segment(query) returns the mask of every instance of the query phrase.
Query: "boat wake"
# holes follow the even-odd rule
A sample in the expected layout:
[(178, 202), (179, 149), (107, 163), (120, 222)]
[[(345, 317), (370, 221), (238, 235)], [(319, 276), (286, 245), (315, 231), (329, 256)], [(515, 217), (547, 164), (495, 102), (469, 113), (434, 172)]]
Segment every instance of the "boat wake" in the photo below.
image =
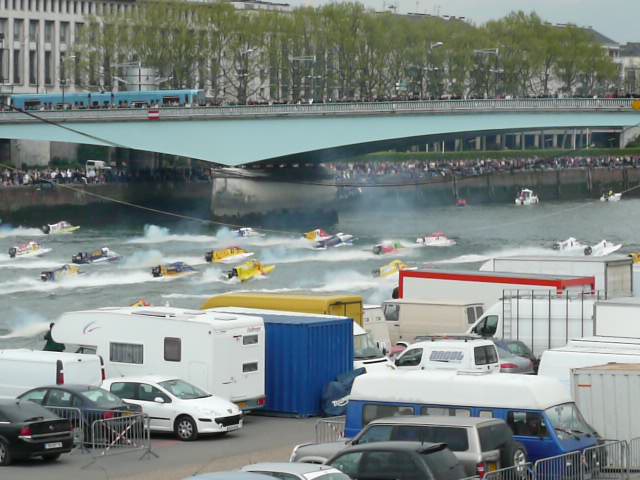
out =
[(128, 285), (148, 282), (154, 280), (150, 272), (137, 272), (121, 273), (97, 274), (82, 274), (76, 277), (68, 278), (57, 281), (46, 282), (30, 277), (23, 277), (19, 278), (14, 281), (0, 283), (0, 295), (4, 295), (28, 292), (49, 292), (58, 290), (84, 288), (94, 288), (115, 285)]
[(63, 262), (57, 262), (49, 260), (37, 260), (36, 257), (29, 259), (21, 259), (18, 261), (14, 260), (8, 261), (8, 255), (0, 255), (0, 269), (49, 269), (56, 268), (65, 263)]
[(20, 308), (14, 308), (9, 311), (8, 319), (6, 316), (5, 321), (0, 324), (0, 339), (28, 338), (38, 336), (47, 331), (50, 323), (45, 317)]
[(550, 248), (536, 247), (524, 247), (522, 248), (507, 249), (490, 251), (480, 254), (468, 254), (440, 260), (424, 262), (426, 264), (453, 264), (472, 263), (483, 262), (496, 257), (519, 256), (550, 256), (554, 255), (559, 256), (566, 256), (568, 252), (561, 252)]
[(45, 234), (38, 228), (23, 227), (21, 226), (16, 227), (4, 226), (0, 226), (0, 238), (13, 237), (25, 237), (44, 236)]
[(162, 227), (155, 225), (145, 225), (144, 229), (144, 233), (142, 237), (135, 237), (126, 242), (130, 244), (153, 244), (171, 242), (205, 243), (212, 243), (217, 242), (217, 237), (211, 235), (179, 234), (171, 233), (170, 229), (166, 227)]
[(262, 261), (266, 263), (274, 263), (279, 264), (309, 262), (338, 262), (361, 261), (372, 260), (380, 258), (371, 251), (357, 250), (350, 248), (341, 248), (325, 250), (313, 250), (309, 252), (290, 254), (284, 247), (279, 249), (272, 249), (267, 251), (260, 255)]

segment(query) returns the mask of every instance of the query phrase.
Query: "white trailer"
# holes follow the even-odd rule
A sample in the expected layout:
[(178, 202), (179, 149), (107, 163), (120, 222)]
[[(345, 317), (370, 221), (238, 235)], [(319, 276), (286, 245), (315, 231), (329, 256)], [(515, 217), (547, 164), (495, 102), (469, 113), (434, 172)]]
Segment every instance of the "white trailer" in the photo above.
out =
[(596, 302), (595, 307), (595, 317), (596, 321), (595, 334), (600, 336), (640, 338), (640, 298), (636, 297), (626, 297), (603, 301)]
[(562, 293), (566, 291), (592, 291), (594, 287), (594, 277), (580, 277), (557, 275), (467, 271), (458, 271), (422, 269), (418, 270), (400, 270), (399, 285), (399, 298), (409, 300), (423, 300), (438, 301), (442, 299), (459, 300), (483, 304), (485, 310), (501, 299), (505, 290), (513, 290)]
[(48, 385), (81, 384), (99, 386), (104, 378), (105, 371), (102, 358), (97, 355), (89, 355), (65, 352), (42, 351), (23, 349), (0, 350), (0, 398), (15, 398), (29, 389)]
[(571, 385), (574, 400), (587, 421), (603, 438), (629, 441), (640, 436), (640, 410), (637, 402), (640, 395), (640, 364), (609, 363), (604, 365), (573, 369), (571, 375)]
[(502, 299), (487, 310), (475, 324), (469, 328), (467, 333), (507, 340), (519, 340), (528, 345), (536, 356), (548, 349), (566, 345), (571, 339), (594, 335), (594, 326), (593, 313), (597, 295), (589, 293), (575, 293), (567, 292), (563, 295), (557, 295), (551, 292), (529, 292), (515, 291), (513, 292), (504, 292)]
[(402, 341), (413, 343), (417, 336), (446, 333), (465, 333), (482, 315), (484, 310), (482, 303), (459, 300), (436, 300), (432, 301), (424, 300), (397, 299), (385, 301), (383, 305), (384, 315), (389, 328), (389, 334), (392, 344)]
[(389, 351), (392, 345), (390, 339), (388, 326), (384, 315), (382, 305), (363, 305), (363, 327), (372, 338), (381, 350)]
[(244, 411), (263, 406), (265, 394), (265, 351), (264, 324), (261, 317), (165, 307), (119, 307), (64, 313), (52, 328), (52, 336), (57, 342), (79, 345), (86, 351), (93, 351), (104, 357), (108, 377), (152, 375), (165, 375), (183, 379), (219, 396), (238, 404)]
[(523, 274), (550, 274), (576, 276), (593, 276), (595, 280), (595, 290), (603, 291), (606, 298), (629, 296), (633, 294), (633, 262), (630, 257), (622, 255), (611, 255), (599, 257), (581, 256), (525, 256), (503, 257), (494, 258), (486, 261), (479, 270), (489, 272), (511, 272)]

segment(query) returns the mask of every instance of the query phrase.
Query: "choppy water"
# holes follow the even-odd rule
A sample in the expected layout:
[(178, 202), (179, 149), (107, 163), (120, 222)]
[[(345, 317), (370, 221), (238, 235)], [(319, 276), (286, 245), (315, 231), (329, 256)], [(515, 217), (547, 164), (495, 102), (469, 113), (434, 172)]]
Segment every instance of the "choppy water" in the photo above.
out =
[[(72, 235), (45, 236), (33, 225), (2, 225), (0, 232), (0, 348), (25, 346), (40, 347), (46, 326), (64, 311), (131, 304), (141, 298), (157, 304), (196, 308), (210, 295), (223, 292), (252, 290), (264, 292), (347, 292), (363, 295), (368, 303), (378, 303), (390, 296), (395, 279), (375, 279), (370, 271), (397, 257), (412, 265), (435, 264), (443, 268), (478, 268), (479, 262), (498, 255), (517, 255), (558, 254), (550, 249), (551, 242), (573, 236), (591, 245), (605, 239), (625, 244), (623, 251), (640, 250), (640, 200), (624, 200), (617, 204), (602, 204), (598, 202), (564, 203), (546, 203), (533, 207), (494, 205), (413, 209), (399, 202), (384, 209), (377, 208), (352, 210), (341, 213), (339, 226), (317, 225), (328, 230), (350, 233), (358, 237), (353, 246), (321, 251), (311, 250), (306, 241), (288, 234), (241, 240), (234, 238), (227, 229), (193, 230), (193, 224), (135, 225), (135, 210), (126, 225), (98, 226), (83, 225), (80, 231)], [(257, 253), (255, 257), (266, 263), (274, 263), (278, 266), (271, 276), (242, 284), (221, 280), (221, 274), (231, 267), (205, 264), (204, 251), (237, 244)], [(69, 262), (73, 254), (98, 248), (105, 245), (124, 256), (119, 263), (80, 266), (84, 275), (64, 281), (50, 283), (39, 280), (40, 272)], [(153, 278), (150, 272), (151, 266), (179, 260), (191, 264), (199, 271), (196, 276), (168, 281)], [(11, 260), (6, 253), (12, 245), (34, 239), (53, 251), (39, 258)], [(458, 240), (458, 245), (448, 248), (415, 248), (415, 237), (441, 229)], [(372, 254), (372, 246), (384, 239), (404, 241), (408, 247), (395, 257), (382, 257)]]

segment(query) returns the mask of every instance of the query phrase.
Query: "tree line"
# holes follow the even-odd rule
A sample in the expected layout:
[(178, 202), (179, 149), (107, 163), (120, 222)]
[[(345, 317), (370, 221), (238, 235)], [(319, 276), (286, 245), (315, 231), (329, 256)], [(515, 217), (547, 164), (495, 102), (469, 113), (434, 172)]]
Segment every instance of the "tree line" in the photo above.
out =
[(74, 48), (77, 81), (111, 90), (124, 64), (134, 62), (155, 69), (164, 81), (162, 88), (205, 88), (213, 102), (246, 103), (250, 100), (279, 102), (356, 100), (487, 97), (503, 96), (604, 95), (616, 87), (618, 71), (606, 49), (597, 43), (592, 31), (571, 25), (559, 27), (548, 24), (532, 13), (514, 12), (503, 18), (478, 26), (459, 20), (423, 15), (402, 15), (374, 12), (357, 3), (335, 3), (316, 8), (297, 8), (289, 12), (236, 10), (228, 3), (197, 4), (170, 0), (142, 0), (132, 11), (87, 19)]

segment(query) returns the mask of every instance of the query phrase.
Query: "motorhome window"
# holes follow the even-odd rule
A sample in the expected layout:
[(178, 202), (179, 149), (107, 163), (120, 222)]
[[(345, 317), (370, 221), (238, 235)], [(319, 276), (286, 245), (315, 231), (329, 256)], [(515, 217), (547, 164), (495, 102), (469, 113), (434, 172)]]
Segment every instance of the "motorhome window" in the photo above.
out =
[(496, 349), (494, 345), (485, 345), (487, 346), (475, 347), (474, 350), (475, 365), (484, 365), (493, 364), (498, 362), (498, 358)]
[(34, 390), (28, 393), (21, 397), (22, 400), (25, 400), (34, 402), (38, 404), (42, 404), (44, 398), (46, 393), (46, 389), (37, 389), (39, 390)]
[(76, 351), (76, 353), (83, 354), (96, 354), (97, 350), (97, 347), (93, 346), (80, 346)]
[(400, 357), (396, 361), (396, 365), (400, 367), (412, 366), (416, 366), (420, 365), (422, 357), (423, 352), (423, 348), (412, 349), (407, 351)]
[(255, 335), (247, 335), (243, 336), (243, 345), (253, 345), (258, 343), (258, 335), (254, 334)]
[(173, 337), (164, 337), (164, 361), (181, 362), (181, 339)]
[(467, 316), (467, 320), (468, 324), (474, 324), (476, 320), (475, 309), (474, 307), (467, 307), (466, 310)]
[(256, 372), (258, 369), (258, 363), (256, 362), (250, 362), (252, 363), (247, 363), (243, 364), (243, 373), (245, 373)]
[(421, 408), (421, 415), (436, 416), (446, 416), (467, 417), (471, 417), (471, 412), (469, 409), (463, 408), (435, 407), (428, 406)]
[(117, 396), (122, 399), (137, 399), (137, 383), (123, 382), (119, 382), (111, 385), (110, 391)]
[(537, 412), (513, 411), (509, 411), (507, 415), (507, 423), (511, 429), (514, 435), (546, 437), (548, 434), (547, 429), (541, 414)]
[(390, 303), (388, 304), (384, 304), (383, 308), (384, 316), (387, 321), (395, 321), (399, 320), (399, 314), (400, 304), (395, 304)]
[(374, 420), (379, 418), (396, 416), (407, 415), (415, 415), (414, 408), (410, 406), (392, 405), (388, 405), (368, 404), (364, 406), (363, 413), (363, 424), (365, 425)]
[(143, 364), (143, 345), (120, 343), (110, 343), (110, 361), (120, 363)]
[(453, 363), (459, 363), (463, 361), (464, 355), (463, 351), (432, 351), (429, 358), (430, 361), (438, 362)]

